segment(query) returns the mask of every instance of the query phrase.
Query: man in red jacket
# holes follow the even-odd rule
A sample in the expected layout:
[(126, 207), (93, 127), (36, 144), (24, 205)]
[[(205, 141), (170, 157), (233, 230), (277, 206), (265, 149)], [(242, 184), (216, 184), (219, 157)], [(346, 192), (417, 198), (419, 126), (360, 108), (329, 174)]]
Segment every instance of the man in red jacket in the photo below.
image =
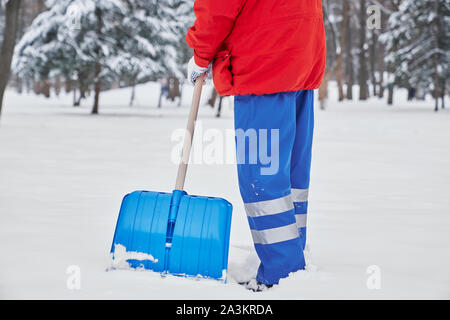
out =
[(212, 68), (215, 88), (221, 96), (235, 95), (235, 121), (239, 184), (256, 250), (261, 261), (256, 278), (244, 283), (250, 290), (259, 291), (278, 283), (281, 278), (287, 277), (289, 273), (304, 269), (305, 263), (303, 252), (306, 239), (306, 220), (313, 128), (313, 90), (320, 86), (325, 67), (326, 49), (321, 0), (195, 0), (194, 7), (196, 21), (187, 33), (186, 40), (190, 47), (194, 49), (194, 55), (188, 66), (188, 78), (193, 84), (198, 77)]

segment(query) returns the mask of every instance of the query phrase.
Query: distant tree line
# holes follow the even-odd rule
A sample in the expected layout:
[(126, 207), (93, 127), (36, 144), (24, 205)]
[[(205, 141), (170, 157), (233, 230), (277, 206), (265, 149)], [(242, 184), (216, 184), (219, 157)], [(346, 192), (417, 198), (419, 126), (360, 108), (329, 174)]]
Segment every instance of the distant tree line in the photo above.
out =
[[(188, 23), (193, 23), (192, 0), (113, 0), (52, 0), (20, 3), (14, 0), (8, 2), (19, 4), (20, 8), (16, 25), (19, 30), (14, 33), (18, 37), (11, 66), (13, 73), (12, 81), (19, 91), (31, 90), (49, 97), (51, 87), (57, 95), (63, 85), (67, 92), (73, 91), (75, 107), (93, 91), (93, 98), (92, 114), (99, 112), (99, 99), (101, 91), (120, 86), (130, 86), (169, 75), (182, 77), (186, 57), (184, 46), (184, 34)], [(135, 97), (133, 89), (131, 103)], [(5, 34), (7, 26), (3, 29)]]
[[(353, 99), (353, 85), (357, 84), (359, 88), (358, 99), (365, 100), (372, 96), (382, 98), (387, 95), (387, 103), (391, 106), (394, 102), (394, 88), (408, 88), (410, 98), (423, 98), (427, 94), (431, 94), (435, 99), (435, 110), (437, 111), (440, 97), (444, 109), (444, 98), (450, 84), (447, 80), (450, 76), (450, 56), (449, 52), (450, 38), (450, 28), (448, 28), (450, 16), (450, 1), (446, 0), (323, 0), (324, 18), (327, 36), (327, 68), (323, 86), (327, 86), (328, 80), (335, 79), (338, 87), (338, 100)], [(321, 88), (325, 95), (327, 89)]]
[[(48, 97), (61, 91), (72, 92), (74, 106), (80, 105), (80, 101), (93, 93), (92, 114), (99, 112), (100, 93), (111, 88), (129, 86), (133, 87), (130, 105), (134, 99), (134, 88), (136, 84), (165, 77), (169, 79), (180, 79), (184, 77), (184, 68), (192, 52), (183, 39), (187, 29), (195, 19), (192, 7), (194, 0), (40, 0), (32, 1), (8, 0), (0, 9), (0, 113), (4, 89), (9, 79), (18, 91), (30, 90)], [(324, 20), (327, 36), (327, 67), (322, 86), (319, 91), (320, 101), (324, 101), (328, 94), (327, 86), (330, 80), (336, 81), (339, 101), (355, 99), (366, 100), (370, 97), (385, 98), (389, 105), (394, 104), (395, 88), (408, 88), (409, 98), (423, 99), (427, 93), (435, 98), (435, 109), (444, 108), (444, 99), (449, 87), (449, 80), (450, 8), (449, 0), (323, 0)], [(209, 103), (214, 105), (217, 95), (214, 91)], [(357, 98), (353, 93), (358, 87)], [(12, 77), (9, 71), (12, 65)]]

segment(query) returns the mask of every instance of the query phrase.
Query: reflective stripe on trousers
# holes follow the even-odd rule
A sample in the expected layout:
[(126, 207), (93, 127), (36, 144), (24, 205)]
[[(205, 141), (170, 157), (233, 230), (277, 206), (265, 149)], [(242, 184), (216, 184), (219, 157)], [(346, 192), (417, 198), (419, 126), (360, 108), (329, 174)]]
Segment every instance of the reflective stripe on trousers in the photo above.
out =
[[(248, 218), (268, 216), (283, 213), (294, 209), (294, 202), (306, 202), (308, 195), (308, 189), (291, 189), (291, 194), (277, 199), (263, 201), (259, 202), (247, 203), (244, 204)], [(295, 214), (295, 224), (279, 227), (261, 230), (252, 230), (252, 235), (255, 245), (256, 243), (263, 244), (268, 244), (290, 240), (299, 236), (298, 229), (301, 228), (306, 227), (306, 214)]]
[[(308, 198), (309, 189), (293, 189), (295, 188), (291, 189), (292, 199), (293, 203), (301, 204), (306, 205)], [(295, 214), (297, 226), (298, 228), (302, 228), (306, 227), (307, 221), (307, 217), (306, 210), (303, 214), (303, 212), (299, 213), (298, 214), (296, 210)]]
[[(244, 204), (247, 215), (249, 219), (261, 217), (267, 217), (292, 212), (293, 214), (294, 206), (291, 195), (289, 195), (276, 199), (257, 202), (247, 203)], [(271, 244), (291, 240), (299, 237), (298, 228), (296, 222), (288, 225), (258, 230), (251, 230), (253, 240), (255, 244)]]

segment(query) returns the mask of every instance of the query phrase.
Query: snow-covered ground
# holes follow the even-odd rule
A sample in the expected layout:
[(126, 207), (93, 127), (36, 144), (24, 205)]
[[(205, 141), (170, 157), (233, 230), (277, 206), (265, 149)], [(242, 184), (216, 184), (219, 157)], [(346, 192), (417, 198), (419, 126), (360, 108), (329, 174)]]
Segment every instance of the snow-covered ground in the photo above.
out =
[[(159, 87), (154, 82), (137, 87), (137, 106), (128, 108), (129, 88), (102, 93), (99, 117), (89, 115), (91, 98), (80, 108), (71, 107), (71, 96), (49, 99), (7, 91), (0, 128), (0, 298), (55, 298), (205, 299), (291, 299), (366, 298), (370, 299), (425, 298), (450, 298), (450, 110), (432, 112), (433, 101), (406, 103), (404, 91), (396, 96), (396, 106), (390, 108), (382, 101), (336, 103), (332, 98), (326, 111), (316, 110), (316, 126), (310, 198), (308, 269), (295, 274), (270, 291), (255, 295), (237, 284), (234, 279), (250, 276), (258, 265), (239, 192), (235, 167), (231, 164), (216, 165), (196, 164), (189, 167), (186, 189), (189, 193), (224, 197), (234, 204), (229, 265), (229, 282), (225, 284), (210, 280), (195, 280), (171, 276), (163, 278), (153, 272), (121, 270), (107, 272), (109, 251), (120, 204), (124, 194), (137, 189), (172, 191), (177, 167), (170, 158), (174, 144), (170, 137), (175, 129), (184, 128), (192, 89), (185, 87), (182, 108), (167, 102), (162, 110), (156, 108)], [(223, 118), (216, 119), (211, 108), (202, 106), (199, 116), (203, 129), (215, 128), (224, 132), (233, 127), (232, 100), (224, 100)], [(67, 281), (71, 274), (74, 265), (80, 267), (80, 290), (68, 290)], [(378, 290), (366, 285), (378, 275), (382, 286)]]

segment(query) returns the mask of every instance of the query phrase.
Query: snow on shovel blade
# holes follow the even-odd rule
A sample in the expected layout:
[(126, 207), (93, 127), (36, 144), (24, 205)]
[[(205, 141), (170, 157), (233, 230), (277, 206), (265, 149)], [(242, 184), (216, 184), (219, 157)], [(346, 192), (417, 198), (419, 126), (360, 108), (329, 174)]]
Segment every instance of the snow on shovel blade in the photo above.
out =
[(218, 198), (187, 195), (185, 191), (175, 190), (172, 194), (160, 192), (136, 191), (125, 196), (121, 207), (111, 250), (113, 257), (113, 266), (125, 261), (132, 268), (144, 268), (159, 272), (185, 276), (199, 276), (221, 280), (225, 280), (227, 267), (232, 208), (231, 204), (224, 199)]

